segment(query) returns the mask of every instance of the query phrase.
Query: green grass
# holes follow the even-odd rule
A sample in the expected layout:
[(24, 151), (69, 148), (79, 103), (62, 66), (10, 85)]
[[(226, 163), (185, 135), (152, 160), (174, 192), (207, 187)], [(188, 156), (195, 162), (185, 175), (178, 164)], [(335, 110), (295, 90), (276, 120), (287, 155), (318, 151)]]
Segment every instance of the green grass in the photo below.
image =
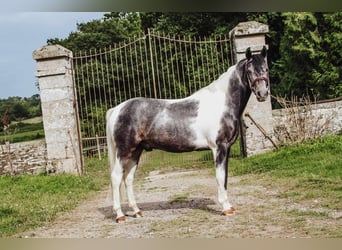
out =
[(173, 195), (169, 197), (169, 198), (171, 204), (176, 203), (183, 202), (187, 200), (189, 196), (189, 193), (183, 193), (181, 194)]
[(10, 176), (0, 176), (0, 194), (1, 198), (0, 211), (0, 237), (7, 237), (41, 225), (46, 222), (55, 218), (58, 213), (67, 211), (77, 206), (81, 201), (86, 199), (109, 183), (108, 166), (106, 161), (100, 161), (92, 159), (86, 161), (87, 169), (87, 174), (81, 177), (66, 175), (54, 175), (50, 176), (44, 175), (36, 176), (32, 175)]
[(317, 140), (299, 145), (290, 146), (282, 148), (277, 151), (267, 153), (243, 159), (231, 159), (229, 168), (231, 175), (235, 175), (254, 174), (259, 176), (263, 183), (268, 182), (269, 188), (277, 188), (281, 187), (284, 191), (280, 196), (282, 198), (291, 198), (294, 202), (299, 202), (319, 200), (318, 205), (331, 209), (341, 209), (342, 205), (342, 135), (324, 137)]
[(315, 141), (309, 142), (303, 144), (284, 147), (276, 151), (254, 156), (244, 159), (230, 159), (230, 169), (232, 174), (236, 175), (266, 173), (270, 173), (280, 177), (295, 177), (299, 175), (311, 178), (319, 177), (320, 181), (323, 178), (331, 178), (341, 180), (342, 174), (340, 166), (342, 166), (342, 138), (341, 134), (336, 136), (329, 136), (321, 138)]
[[(29, 124), (34, 124), (39, 123), (43, 121), (43, 117), (41, 116), (37, 116), (39, 117), (35, 117), (23, 120), (21, 122)], [(13, 121), (15, 122), (11, 122), (14, 124), (18, 123), (20, 122)]]
[[(252, 174), (256, 176), (255, 180), (270, 188), (280, 188), (284, 191), (278, 196), (285, 199), (289, 198), (293, 202), (310, 202), (314, 200), (318, 201), (318, 206), (322, 206), (328, 209), (342, 209), (342, 135), (325, 137), (316, 141), (282, 148), (277, 151), (242, 159), (238, 158), (230, 159), (229, 170), (231, 175), (239, 175)], [(88, 198), (109, 184), (109, 173), (107, 159), (100, 161), (94, 158), (86, 161), (87, 174), (81, 177), (62, 175), (49, 176), (45, 175), (36, 176), (30, 175), (14, 176), (0, 176), (0, 194), (1, 198), (0, 209), (0, 237), (7, 237), (41, 225), (54, 219), (58, 213), (67, 211), (75, 207), (82, 201)], [(161, 170), (160, 161), (154, 158), (146, 159), (146, 164), (140, 167), (137, 173), (143, 175), (153, 170)], [(165, 167), (169, 171), (185, 168), (210, 168), (215, 172), (215, 168), (212, 162), (194, 162), (188, 166), (178, 166)], [(189, 193), (185, 193), (171, 198), (174, 202), (183, 201)], [(304, 216), (313, 216), (300, 211), (294, 210), (290, 213), (300, 213)], [(197, 152), (196, 156), (200, 158), (207, 152)], [(320, 213), (316, 216), (326, 216), (325, 212)]]
[(2, 131), (1, 133), (0, 131), (0, 143), (3, 143), (5, 141), (10, 141), (10, 143), (12, 143), (28, 141), (44, 138), (44, 134), (43, 123), (40, 119), (29, 119), (31, 120), (26, 120), (21, 122), (13, 123), (6, 132)]

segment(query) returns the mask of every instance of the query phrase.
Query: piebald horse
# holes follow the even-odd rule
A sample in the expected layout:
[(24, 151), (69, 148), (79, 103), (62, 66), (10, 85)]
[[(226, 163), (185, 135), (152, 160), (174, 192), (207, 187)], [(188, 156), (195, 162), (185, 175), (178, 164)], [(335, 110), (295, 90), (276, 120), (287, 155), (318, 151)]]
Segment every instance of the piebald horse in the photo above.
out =
[(250, 48), (245, 51), (246, 58), (232, 66), (215, 81), (186, 98), (169, 100), (159, 99), (138, 98), (130, 99), (107, 111), (106, 117), (107, 123), (106, 128), (113, 197), (113, 211), (116, 215), (116, 222), (120, 223), (125, 221), (125, 216), (121, 209), (120, 198), (120, 185), (125, 183), (129, 206), (133, 209), (134, 217), (141, 217), (142, 213), (138, 207), (134, 196), (133, 185), (134, 176), (142, 151), (156, 149), (172, 152), (186, 152), (211, 149), (216, 167), (216, 175), (218, 190), (218, 201), (222, 206), (222, 215), (233, 215), (235, 210), (228, 200), (227, 190), (228, 168), (228, 159), (231, 147), (238, 137), (240, 119), (251, 94), (253, 91), (258, 101), (265, 101), (269, 93), (269, 82), (268, 69), (266, 57), (267, 53), (266, 46), (259, 54), (252, 55)]

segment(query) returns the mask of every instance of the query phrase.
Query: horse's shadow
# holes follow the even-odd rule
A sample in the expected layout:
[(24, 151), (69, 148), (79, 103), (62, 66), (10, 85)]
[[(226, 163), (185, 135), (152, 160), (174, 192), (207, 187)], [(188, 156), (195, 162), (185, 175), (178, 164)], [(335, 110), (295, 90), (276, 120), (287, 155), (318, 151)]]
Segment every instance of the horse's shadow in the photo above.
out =
[[(208, 206), (217, 204), (211, 199), (207, 198), (188, 198), (184, 199), (172, 201), (149, 202), (142, 203), (138, 203), (138, 207), (143, 211), (152, 211), (163, 210), (180, 209), (184, 208), (197, 209), (204, 210), (214, 214), (220, 214), (220, 212)], [(113, 218), (112, 206), (105, 206), (107, 207), (102, 207), (98, 209), (106, 218)], [(127, 211), (127, 216), (133, 216), (129, 213), (131, 209), (125, 202), (122, 206), (123, 211)]]

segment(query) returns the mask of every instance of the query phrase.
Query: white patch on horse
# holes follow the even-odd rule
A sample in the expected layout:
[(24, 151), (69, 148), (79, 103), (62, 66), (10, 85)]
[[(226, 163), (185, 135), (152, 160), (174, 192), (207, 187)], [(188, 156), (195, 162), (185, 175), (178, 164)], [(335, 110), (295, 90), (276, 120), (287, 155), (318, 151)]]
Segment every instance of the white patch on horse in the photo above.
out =
[(196, 120), (192, 126), (194, 131), (196, 131), (196, 140), (193, 142), (200, 148), (208, 148), (213, 149), (216, 144), (217, 131), (219, 130), (220, 124), (220, 119), (222, 115), (224, 108), (225, 98), (225, 94), (217, 91), (212, 91), (216, 88), (207, 88), (200, 92), (201, 96), (196, 97), (196, 93), (193, 98), (202, 98), (199, 107), (199, 111)]

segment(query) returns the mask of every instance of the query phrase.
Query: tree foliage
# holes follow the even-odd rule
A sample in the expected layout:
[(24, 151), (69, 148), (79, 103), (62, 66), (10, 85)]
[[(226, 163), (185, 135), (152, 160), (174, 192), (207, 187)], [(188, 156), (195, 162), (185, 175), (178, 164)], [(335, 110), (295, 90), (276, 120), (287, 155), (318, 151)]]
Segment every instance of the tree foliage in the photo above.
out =
[(322, 92), (327, 94), (322, 97), (328, 98), (338, 96), (342, 96), (342, 84), (341, 80), (342, 66), (342, 15), (341, 11), (336, 13), (328, 14), (317, 14), (316, 17), (318, 21), (318, 30), (321, 35), (320, 47), (319, 54), (319, 60), (318, 67), (313, 69), (313, 78), (317, 83), (317, 87), (318, 91), (322, 96)]
[[(341, 13), (314, 13), (308, 12), (292, 13), (278, 13), (274, 12), (266, 13), (207, 13), (203, 12), (189, 13), (168, 13), (151, 12), (147, 13), (106, 13), (102, 19), (77, 24), (77, 31), (71, 33), (66, 39), (49, 39), (47, 44), (59, 44), (73, 51), (75, 55), (81, 55), (98, 54), (111, 48), (119, 47), (135, 38), (148, 33), (150, 28), (155, 33), (175, 38), (183, 37), (213, 37), (228, 36), (229, 32), (240, 22), (251, 21), (258, 21), (269, 25), (269, 33), (266, 38), (269, 48), (268, 57), (273, 95), (284, 96), (317, 96), (321, 99), (325, 99), (342, 96), (341, 72), (342, 42), (342, 32)], [(189, 45), (182, 45), (184, 51), (180, 52), (170, 42), (151, 43), (143, 44), (142, 49), (130, 45), (121, 50), (116, 50), (109, 58), (99, 56), (87, 59), (77, 66), (77, 74), (84, 82), (79, 92), (79, 99), (91, 100), (80, 107), (81, 113), (84, 117), (84, 125), (94, 130), (91, 126), (98, 126), (97, 132), (104, 129), (103, 123), (104, 115), (108, 107), (102, 107), (98, 100), (109, 100), (112, 106), (128, 98), (141, 95), (152, 97), (156, 96), (145, 86), (140, 87), (135, 83), (141, 81), (141, 75), (151, 86), (152, 80), (147, 78), (152, 69), (144, 66), (151, 59), (148, 51), (153, 49), (155, 56), (154, 61), (156, 74), (168, 79), (170, 96), (164, 98), (175, 98), (190, 94), (196, 87), (197, 82), (202, 81), (206, 84), (210, 77), (204, 78), (202, 72), (206, 71), (208, 75), (215, 75), (212, 71), (218, 71), (218, 61), (210, 61), (206, 56), (213, 51), (212, 47), (206, 45), (196, 47), (199, 53), (190, 55)], [(111, 100), (112, 94), (105, 90), (115, 83), (117, 85), (115, 91), (118, 100)], [(104, 66), (107, 60), (113, 60), (115, 70)], [(224, 50), (216, 50), (226, 56), (230, 54), (229, 48)], [(164, 89), (157, 87), (158, 96), (163, 97)], [(167, 72), (169, 65), (178, 70), (178, 72)], [(98, 119), (95, 125), (86, 123), (92, 119)], [(200, 63), (190, 67), (192, 61)], [(133, 68), (130, 61), (138, 63)], [(19, 106), (16, 112), (24, 112)], [(174, 65), (183, 65), (184, 67), (174, 67)], [(119, 74), (112, 71), (123, 72)], [(164, 60), (167, 54), (168, 60)]]
[(20, 97), (10, 97), (6, 99), (0, 99), (0, 131), (2, 131), (3, 127), (9, 125), (13, 121), (19, 121), (24, 119), (31, 118), (42, 115), (41, 111), (39, 95), (32, 95), (34, 96), (24, 98)]
[(158, 31), (176, 36), (181, 35), (190, 36), (227, 35), (231, 29), (240, 22), (254, 20), (268, 24), (271, 28), (267, 38), (270, 49), (268, 54), (269, 60), (273, 93), (281, 96), (290, 95), (317, 95), (322, 99), (342, 96), (341, 76), (342, 40), (342, 21), (341, 12), (331, 13), (313, 13), (309, 12), (293, 13), (211, 13), (200, 12), (194, 13), (164, 13), (154, 12), (152, 13), (108, 13), (100, 20), (95, 20), (85, 23), (77, 23), (77, 31), (71, 33), (66, 39), (49, 39), (48, 44), (60, 44), (74, 51), (104, 48), (126, 40), (142, 33), (147, 33), (147, 29), (151, 28)]
[(341, 13), (324, 14), (320, 13), (283, 13), (284, 32), (279, 42), (279, 59), (273, 62), (276, 84), (274, 85), (273, 90), (277, 95), (291, 95), (300, 96), (304, 95), (317, 96), (321, 99), (337, 97), (342, 95), (341, 88), (341, 67), (342, 45), (341, 40), (342, 28)]

